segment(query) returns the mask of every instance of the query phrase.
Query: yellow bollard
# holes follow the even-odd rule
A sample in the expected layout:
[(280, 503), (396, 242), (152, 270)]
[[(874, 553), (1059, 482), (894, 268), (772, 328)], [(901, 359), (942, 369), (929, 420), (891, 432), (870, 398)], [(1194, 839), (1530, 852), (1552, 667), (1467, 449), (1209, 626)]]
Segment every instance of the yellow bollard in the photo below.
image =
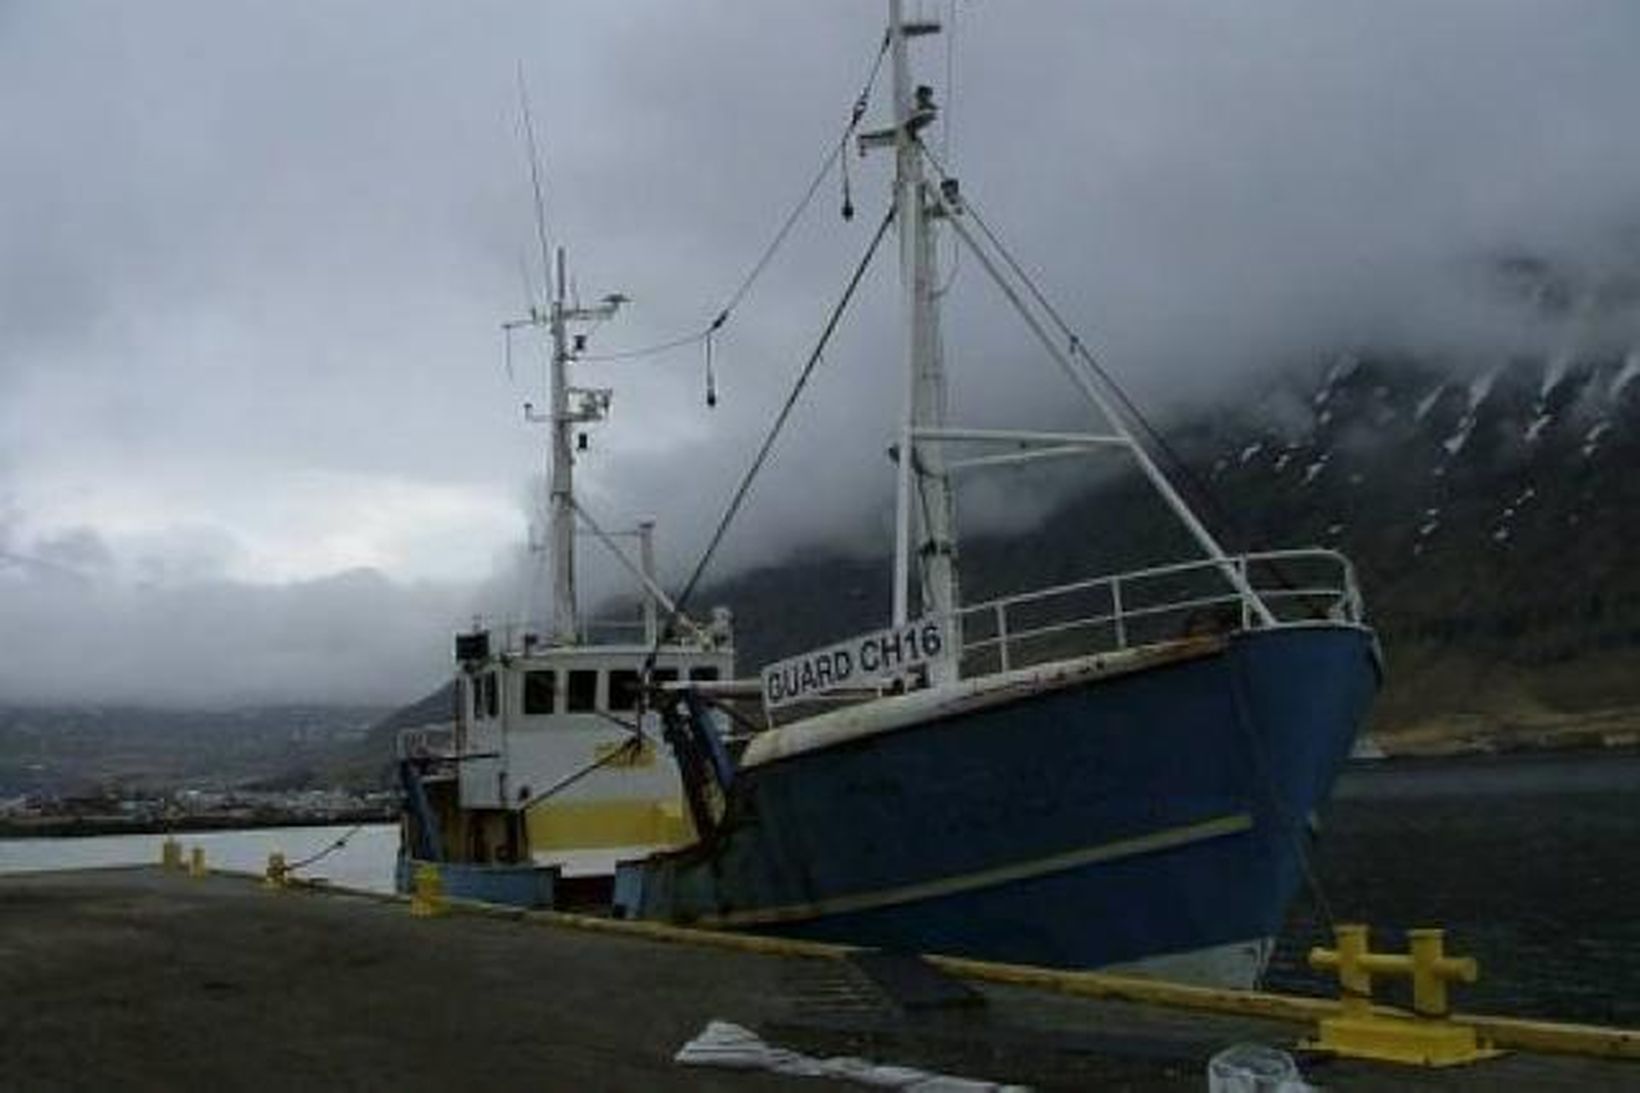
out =
[(413, 891), (410, 907), (411, 915), (418, 917), (431, 917), (446, 914), (449, 909), (443, 892), (442, 877), (436, 865), (431, 863), (423, 863), (416, 866), (413, 878)]
[(188, 876), (197, 878), (206, 876), (208, 872), (205, 860), (204, 848), (196, 845), (191, 848), (188, 865)]
[(285, 888), (290, 884), (289, 869), (283, 852), (275, 851), (269, 854), (268, 861), (263, 884), (268, 887)]
[(1478, 978), (1478, 963), (1472, 958), (1455, 958), (1444, 955), (1444, 931), (1436, 927), (1408, 930), (1413, 986), (1414, 1012), (1425, 1017), (1447, 1017), (1450, 1012), (1447, 983), (1451, 979), (1473, 984)]
[[(1409, 930), (1409, 954), (1371, 953), (1367, 926), (1351, 924), (1335, 926), (1336, 949), (1312, 948), (1308, 961), (1315, 969), (1337, 969), (1342, 1003), (1338, 1015), (1321, 1019), (1318, 1037), (1302, 1046), (1331, 1051), (1341, 1055), (1425, 1066), (1443, 1066), (1466, 1063), (1497, 1055), (1498, 1051), (1480, 1041), (1473, 1027), (1451, 1020), (1447, 984), (1452, 979), (1473, 983), (1479, 975), (1475, 960), (1445, 956), (1442, 929)], [(1375, 1012), (1371, 998), (1374, 976), (1404, 976), (1412, 979), (1415, 1015)]]
[(167, 836), (161, 846), (161, 867), (168, 870), (179, 870), (183, 868), (181, 844), (173, 837)]
[(1331, 954), (1326, 950), (1312, 950), (1310, 961), (1315, 968), (1337, 967), (1342, 1009), (1345, 1015), (1355, 1017), (1369, 1016), (1372, 1008), (1372, 975), (1365, 965), (1364, 958), (1369, 954), (1368, 926), (1355, 924), (1342, 924), (1335, 927), (1336, 954)]

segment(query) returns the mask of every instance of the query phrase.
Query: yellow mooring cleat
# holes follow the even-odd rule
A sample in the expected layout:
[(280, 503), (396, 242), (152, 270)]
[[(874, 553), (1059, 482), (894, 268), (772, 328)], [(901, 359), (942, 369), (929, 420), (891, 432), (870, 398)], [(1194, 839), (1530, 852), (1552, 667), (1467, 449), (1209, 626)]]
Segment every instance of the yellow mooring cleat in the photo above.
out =
[[(1423, 1066), (1451, 1066), (1495, 1056), (1501, 1053), (1481, 1040), (1473, 1027), (1451, 1019), (1447, 983), (1453, 979), (1472, 984), (1479, 977), (1476, 960), (1445, 955), (1442, 929), (1409, 929), (1409, 954), (1374, 953), (1369, 950), (1368, 926), (1355, 924), (1335, 926), (1336, 949), (1312, 948), (1308, 961), (1314, 969), (1337, 969), (1341, 995), (1341, 1012), (1320, 1021), (1318, 1038), (1301, 1046), (1352, 1057)], [(1410, 976), (1413, 988), (1414, 1014), (1387, 1012), (1372, 1005), (1373, 976)]]

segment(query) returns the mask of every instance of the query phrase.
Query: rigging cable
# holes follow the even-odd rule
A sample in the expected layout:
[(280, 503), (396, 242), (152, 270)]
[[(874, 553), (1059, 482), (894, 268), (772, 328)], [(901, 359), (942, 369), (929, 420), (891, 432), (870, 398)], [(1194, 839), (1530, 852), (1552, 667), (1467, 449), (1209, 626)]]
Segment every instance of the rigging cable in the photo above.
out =
[[(1190, 488), (1197, 501), (1212, 512), (1220, 527), (1243, 539), (1239, 523), (1217, 500), (1200, 478), (1179, 455), (1088, 348), (1085, 341), (1066, 321), (998, 237), (965, 194), (962, 200), (963, 214), (979, 227), (981, 233), (1052, 323), (1066, 339), (1069, 352), (1081, 360), (1120, 404), (1125, 412)], [(943, 180), (951, 177), (924, 146), (923, 153), (935, 173)]]
[(852, 105), (848, 122), (839, 138), (832, 144), (812, 179), (775, 234), (712, 320), (703, 329), (654, 344), (628, 350), (578, 356), (578, 360), (588, 362), (607, 362), (631, 360), (654, 356), (706, 341), (726, 324), (735, 310), (768, 267), (845, 151), (866, 110), (889, 47), (889, 39), (885, 36), (862, 88)]
[[(773, 447), (821, 359), (822, 355), (872, 261), (894, 217), (894, 209), (890, 206), (829, 315), (819, 338), (775, 419), (733, 494), (707, 545), (670, 612), (669, 623), (679, 618), (749, 493), (750, 487), (768, 459)], [(661, 639), (657, 638), (646, 662), (645, 672), (647, 676), (659, 651)]]
[(578, 783), (587, 776), (604, 767), (622, 761), (641, 762), (644, 748), (657, 746), (657, 741), (644, 730), (641, 723), (629, 721), (602, 710), (592, 710), (591, 712), (626, 732), (628, 736), (619, 745), (558, 780), (547, 788), (527, 798), (519, 808), (519, 812), (524, 812)]

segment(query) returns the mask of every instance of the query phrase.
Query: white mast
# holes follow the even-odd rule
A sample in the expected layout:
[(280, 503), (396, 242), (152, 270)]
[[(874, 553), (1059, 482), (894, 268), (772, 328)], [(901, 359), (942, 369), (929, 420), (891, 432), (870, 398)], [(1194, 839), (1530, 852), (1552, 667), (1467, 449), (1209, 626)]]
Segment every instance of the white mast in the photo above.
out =
[(574, 577), (573, 424), (570, 416), (567, 370), (569, 351), (567, 334), (565, 256), (563, 247), (555, 250), (554, 291), (550, 314), (552, 349), (550, 376), (550, 416), (552, 431), (549, 496), (550, 543), (553, 577), (553, 638), (557, 644), (573, 644), (580, 634)]
[(893, 76), (896, 215), (900, 244), (900, 263), (907, 322), (907, 398), (899, 445), (893, 621), (897, 627), (908, 622), (913, 529), (923, 582), (921, 611), (946, 619), (948, 648), (957, 648), (955, 612), (958, 600), (952, 495), (941, 441), (922, 435), (945, 426), (947, 403), (934, 268), (934, 241), (928, 212), (936, 203), (927, 192), (918, 132), (936, 116), (930, 90), (911, 85), (907, 41), (913, 35), (936, 32), (939, 27), (929, 23), (905, 24), (902, 15), (902, 0), (890, 0), (890, 46)]
[(579, 640), (580, 629), (575, 582), (574, 550), (577, 509), (573, 491), (574, 429), (580, 424), (604, 419), (612, 396), (610, 390), (570, 387), (568, 367), (582, 347), (585, 335), (575, 335), (572, 345), (570, 323), (611, 319), (627, 298), (613, 293), (593, 307), (570, 307), (566, 299), (567, 282), (564, 248), (558, 247), (554, 254), (553, 297), (545, 317), (538, 308), (531, 307), (529, 319), (507, 324), (508, 329), (521, 325), (548, 325), (552, 340), (549, 380), (549, 414), (537, 415), (531, 403), (525, 402), (525, 415), (531, 421), (549, 423), (552, 431), (549, 466), (549, 539), (553, 581), (552, 638), (556, 644), (574, 644)]

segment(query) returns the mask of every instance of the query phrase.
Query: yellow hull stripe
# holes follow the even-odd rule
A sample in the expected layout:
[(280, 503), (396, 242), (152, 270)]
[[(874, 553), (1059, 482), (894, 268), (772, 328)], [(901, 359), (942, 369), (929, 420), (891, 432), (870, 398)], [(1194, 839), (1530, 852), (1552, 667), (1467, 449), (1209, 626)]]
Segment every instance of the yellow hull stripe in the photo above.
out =
[(598, 849), (632, 846), (678, 846), (694, 840), (693, 828), (680, 803), (674, 800), (635, 799), (611, 800), (544, 803), (531, 808), (526, 815), (527, 835), (531, 851)]
[(970, 874), (946, 878), (900, 887), (812, 902), (702, 916), (695, 921), (701, 926), (738, 927), (791, 922), (824, 916), (870, 910), (991, 887), (1099, 863), (1169, 849), (1251, 830), (1253, 823), (1251, 816), (1243, 812), (1144, 835)]

